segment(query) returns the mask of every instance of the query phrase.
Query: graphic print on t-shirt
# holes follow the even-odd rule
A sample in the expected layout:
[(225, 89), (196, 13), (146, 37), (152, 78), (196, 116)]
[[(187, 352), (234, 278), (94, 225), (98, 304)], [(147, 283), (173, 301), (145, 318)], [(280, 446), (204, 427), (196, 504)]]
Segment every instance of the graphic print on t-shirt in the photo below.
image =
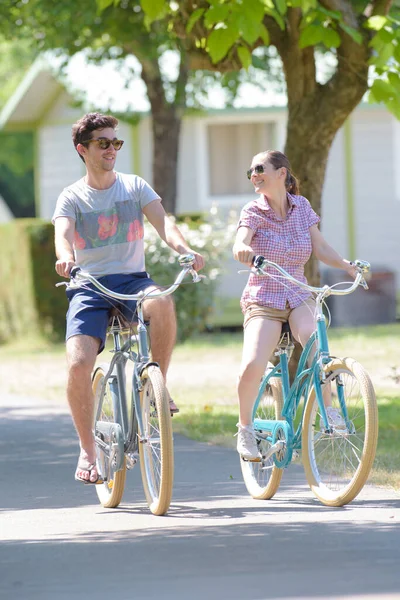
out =
[(123, 201), (115, 203), (111, 209), (85, 213), (78, 210), (77, 213), (75, 229), (75, 249), (84, 250), (136, 241), (143, 238), (144, 232), (140, 213), (130, 201)]

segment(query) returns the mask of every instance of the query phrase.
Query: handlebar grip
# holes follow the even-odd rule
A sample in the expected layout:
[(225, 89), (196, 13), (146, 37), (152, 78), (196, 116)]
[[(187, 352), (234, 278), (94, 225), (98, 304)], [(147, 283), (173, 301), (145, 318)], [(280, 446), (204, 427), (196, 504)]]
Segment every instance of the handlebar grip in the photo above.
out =
[(252, 261), (252, 265), (257, 269), (262, 268), (264, 263), (265, 259), (264, 257), (260, 255), (257, 255), (253, 257)]
[(81, 269), (79, 266), (73, 266), (70, 270), (70, 271), (69, 275), (71, 279), (74, 279), (76, 275)]

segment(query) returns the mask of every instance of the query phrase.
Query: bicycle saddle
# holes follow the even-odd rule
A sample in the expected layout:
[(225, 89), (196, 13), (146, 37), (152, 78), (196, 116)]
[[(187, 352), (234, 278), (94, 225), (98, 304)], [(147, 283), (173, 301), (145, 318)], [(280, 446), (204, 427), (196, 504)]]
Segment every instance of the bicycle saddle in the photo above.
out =
[(137, 325), (137, 322), (129, 322), (118, 308), (114, 307), (109, 311), (109, 317), (108, 326), (110, 327), (115, 326), (116, 319), (121, 329), (129, 329), (132, 327)]

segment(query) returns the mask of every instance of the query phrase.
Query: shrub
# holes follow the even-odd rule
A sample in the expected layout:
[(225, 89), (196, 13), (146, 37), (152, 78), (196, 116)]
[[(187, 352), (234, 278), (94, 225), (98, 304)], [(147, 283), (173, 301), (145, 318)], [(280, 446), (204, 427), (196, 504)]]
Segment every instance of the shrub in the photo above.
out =
[[(232, 247), (235, 229), (235, 215), (231, 212), (226, 218), (218, 212), (217, 207), (213, 207), (209, 215), (202, 219), (188, 217), (178, 223), (179, 228), (191, 248), (204, 256), (206, 264), (203, 273), (206, 277), (198, 284), (192, 284), (189, 275), (174, 295), (178, 324), (178, 337), (180, 341), (186, 339), (196, 332), (203, 331), (214, 306), (218, 276), (221, 272), (225, 260)], [(152, 226), (146, 223), (145, 228), (145, 240), (146, 268), (154, 280), (161, 285), (169, 286), (174, 281), (179, 271), (177, 257), (159, 236)]]
[(49, 222), (38, 219), (17, 219), (0, 226), (0, 245), (2, 249), (0, 256), (0, 341), (7, 341), (16, 336), (21, 337), (30, 334), (42, 334), (51, 339), (59, 339), (63, 336), (65, 319), (65, 295), (54, 286), (59, 279), (54, 269), (55, 258), (54, 251), (54, 228)]

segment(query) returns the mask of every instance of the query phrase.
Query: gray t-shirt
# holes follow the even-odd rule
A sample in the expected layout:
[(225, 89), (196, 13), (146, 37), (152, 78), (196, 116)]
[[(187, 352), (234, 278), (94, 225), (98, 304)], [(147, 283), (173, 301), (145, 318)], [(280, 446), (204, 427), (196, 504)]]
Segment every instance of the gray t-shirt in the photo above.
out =
[(85, 183), (83, 178), (63, 190), (58, 199), (52, 220), (53, 224), (58, 217), (68, 217), (75, 220), (75, 229), (74, 250), (76, 263), (84, 270), (95, 276), (119, 273), (130, 273), (144, 271), (145, 267), (143, 234), (144, 234), (142, 209), (153, 200), (162, 200), (151, 187), (141, 178), (135, 175), (116, 173), (116, 182), (107, 190), (98, 190), (90, 187)]

